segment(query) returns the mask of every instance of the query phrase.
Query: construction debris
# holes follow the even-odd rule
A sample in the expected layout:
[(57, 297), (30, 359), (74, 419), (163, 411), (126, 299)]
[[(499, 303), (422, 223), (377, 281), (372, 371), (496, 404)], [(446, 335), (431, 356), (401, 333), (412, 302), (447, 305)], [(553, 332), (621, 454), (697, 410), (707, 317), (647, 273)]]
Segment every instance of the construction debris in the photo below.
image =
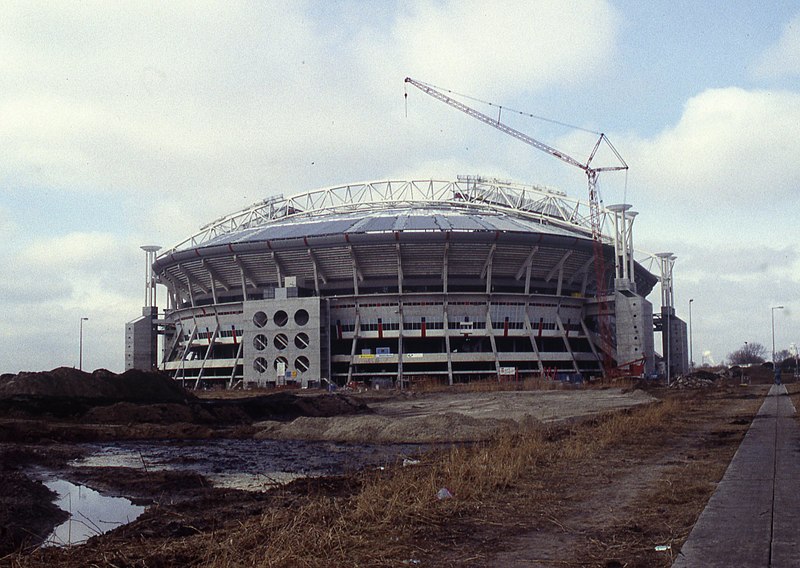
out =
[(678, 377), (669, 384), (669, 388), (684, 389), (710, 388), (718, 385), (720, 380), (730, 378), (730, 374), (725, 370), (718, 372), (712, 372), (704, 370), (696, 370), (687, 374)]

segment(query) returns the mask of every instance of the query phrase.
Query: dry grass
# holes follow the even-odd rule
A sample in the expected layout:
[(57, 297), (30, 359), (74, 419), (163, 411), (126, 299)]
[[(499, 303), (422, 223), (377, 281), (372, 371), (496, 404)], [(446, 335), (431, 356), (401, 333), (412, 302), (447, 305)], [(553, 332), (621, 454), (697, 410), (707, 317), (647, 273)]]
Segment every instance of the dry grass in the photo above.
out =
[[(202, 564), (209, 566), (249, 565), (270, 567), (309, 566), (394, 566), (425, 553), (416, 543), (416, 537), (443, 525), (450, 519), (466, 516), (478, 510), (501, 493), (564, 463), (594, 458), (608, 446), (638, 432), (655, 428), (677, 410), (673, 402), (664, 402), (627, 412), (606, 415), (566, 431), (548, 430), (530, 430), (520, 434), (506, 434), (490, 442), (473, 446), (456, 446), (445, 452), (428, 454), (419, 465), (363, 474), (359, 482), (360, 490), (348, 498), (317, 498), (296, 509), (271, 511), (259, 520), (227, 533), (206, 548)], [(438, 500), (436, 494), (442, 487), (454, 494), (452, 499)]]
[[(453, 447), (425, 455), (418, 465), (360, 472), (352, 477), (350, 491), (279, 500), (264, 513), (214, 531), (187, 537), (125, 543), (109, 554), (109, 544), (89, 549), (84, 553), (55, 552), (15, 557), (13, 566), (63, 565), (67, 566), (92, 565), (162, 566), (177, 564), (188, 566), (322, 567), (345, 566), (377, 567), (410, 565), (413, 559), (436, 559), (440, 536), (459, 524), (480, 526), (490, 522), (514, 524), (501, 516), (510, 514), (549, 519), (557, 525), (557, 502), (547, 497), (542, 479), (554, 485), (549, 491), (557, 491), (560, 478), (571, 492), (567, 479), (583, 469), (595, 467), (612, 449), (660, 444), (661, 437), (689, 407), (706, 404), (701, 400), (669, 399), (660, 402), (602, 416), (561, 428), (534, 428), (501, 435), (486, 443)], [(659, 484), (646, 497), (667, 504), (679, 504), (709, 494), (709, 471), (689, 471), (683, 466), (673, 468), (672, 477), (685, 479), (687, 472), (698, 479), (697, 487)], [(608, 539), (600, 533), (590, 554), (602, 556), (628, 527), (622, 520)], [(662, 530), (679, 538), (686, 531), (686, 520)], [(447, 488), (454, 497), (441, 500), (435, 496), (441, 488)], [(629, 539), (635, 551), (637, 534)], [(652, 523), (662, 522), (654, 512)]]
[(508, 380), (486, 379), (448, 385), (443, 379), (435, 377), (417, 379), (412, 384), (410, 390), (421, 393), (440, 392), (460, 393), (467, 392), (494, 392), (517, 391), (556, 390), (580, 388), (581, 389), (635, 388), (640, 379), (623, 378), (606, 381), (583, 382), (578, 385), (571, 384), (551, 379), (543, 378), (538, 375), (525, 375), (516, 380)]

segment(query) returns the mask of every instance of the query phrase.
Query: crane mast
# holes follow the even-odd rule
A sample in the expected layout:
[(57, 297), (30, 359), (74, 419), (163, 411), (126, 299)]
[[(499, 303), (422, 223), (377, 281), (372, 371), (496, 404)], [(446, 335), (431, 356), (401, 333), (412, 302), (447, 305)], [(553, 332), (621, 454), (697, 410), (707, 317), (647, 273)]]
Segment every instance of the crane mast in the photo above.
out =
[[(585, 172), (587, 176), (590, 217), (599, 315), (598, 319), (603, 357), (603, 372), (606, 373), (613, 365), (609, 351), (611, 344), (611, 330), (608, 320), (608, 304), (606, 298), (605, 273), (605, 260), (602, 249), (602, 220), (597, 185), (599, 174), (605, 171), (618, 171), (627, 170), (628, 166), (616, 149), (604, 134), (600, 133), (588, 158), (583, 162), (516, 129), (500, 121), (500, 117), (495, 119), (452, 98), (432, 86), (406, 76), (405, 82), (414, 86), (430, 96), (476, 119), (564, 162)], [(592, 163), (602, 143), (607, 145), (620, 162), (619, 166), (592, 167)]]

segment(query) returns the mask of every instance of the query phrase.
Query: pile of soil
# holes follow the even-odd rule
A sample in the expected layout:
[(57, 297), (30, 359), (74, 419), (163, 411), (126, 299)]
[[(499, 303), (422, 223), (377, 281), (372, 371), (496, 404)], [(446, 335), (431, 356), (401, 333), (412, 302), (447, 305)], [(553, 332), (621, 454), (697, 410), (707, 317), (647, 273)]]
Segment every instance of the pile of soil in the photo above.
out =
[(303, 395), (284, 391), (236, 399), (197, 398), (168, 376), (160, 373), (131, 370), (118, 375), (105, 370), (88, 373), (71, 368), (61, 367), (48, 372), (29, 372), (0, 376), (0, 441), (33, 443), (47, 441), (77, 442), (147, 438), (201, 438), (219, 435), (248, 436), (253, 433), (240, 430), (260, 421), (288, 422), (299, 417), (325, 417), (370, 412), (365, 403), (346, 395), (325, 393)]
[(353, 443), (432, 443), (474, 442), (490, 439), (499, 432), (518, 430), (522, 424), (529, 425), (540, 422), (531, 416), (518, 422), (512, 419), (478, 418), (455, 412), (446, 412), (429, 416), (390, 417), (376, 415), (317, 417), (300, 417), (289, 423), (283, 423), (271, 421), (254, 424), (257, 431), (253, 437), (257, 439), (300, 440), (317, 440)]
[(52, 502), (56, 496), (41, 483), (33, 481), (24, 473), (12, 470), (4, 464), (0, 469), (0, 476), (4, 487), (0, 495), (0, 558), (20, 548), (41, 542), (53, 530), (53, 526), (67, 519), (69, 515)]
[(5, 374), (0, 377), (0, 400), (30, 397), (63, 399), (64, 398), (89, 400), (97, 402), (174, 403), (184, 403), (195, 398), (169, 377), (161, 373), (130, 370), (118, 375), (102, 368), (90, 373), (67, 367), (60, 367), (48, 372), (22, 372), (16, 375)]
[(218, 419), (223, 420), (227, 416), (232, 419), (237, 416), (244, 417), (246, 421), (263, 420), (290, 421), (302, 416), (313, 417), (328, 417), (358, 413), (369, 412), (367, 405), (363, 402), (347, 395), (326, 393), (309, 395), (300, 395), (285, 391), (281, 391), (273, 394), (237, 399), (214, 399), (197, 401), (196, 406), (203, 409), (212, 414)]
[(80, 452), (64, 446), (49, 446), (45, 449), (21, 444), (0, 444), (0, 565), (4, 566), (5, 555), (24, 547), (37, 546), (53, 530), (54, 526), (65, 520), (69, 515), (53, 503), (56, 495), (39, 481), (31, 477), (26, 471), (40, 467), (45, 468), (61, 466), (65, 462), (80, 455)]

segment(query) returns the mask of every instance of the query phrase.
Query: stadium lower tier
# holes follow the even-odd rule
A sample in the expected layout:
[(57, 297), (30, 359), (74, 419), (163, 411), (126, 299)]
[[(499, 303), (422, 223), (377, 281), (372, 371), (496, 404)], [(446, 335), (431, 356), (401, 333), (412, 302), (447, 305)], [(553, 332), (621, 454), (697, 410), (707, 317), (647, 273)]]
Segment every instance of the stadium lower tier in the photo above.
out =
[[(399, 385), (418, 380), (435, 380), (448, 384), (488, 378), (562, 377), (566, 375), (599, 376), (601, 372), (602, 348), (613, 350), (613, 346), (601, 346), (598, 331), (599, 304), (591, 298), (568, 296), (505, 294), (391, 294), (366, 296), (304, 297), (295, 289), (278, 289), (275, 298), (179, 309), (166, 313), (162, 369), (191, 387), (218, 386), (322, 386), (330, 382), (341, 386), (352, 381)], [(614, 323), (613, 301), (607, 315), (612, 328)]]

